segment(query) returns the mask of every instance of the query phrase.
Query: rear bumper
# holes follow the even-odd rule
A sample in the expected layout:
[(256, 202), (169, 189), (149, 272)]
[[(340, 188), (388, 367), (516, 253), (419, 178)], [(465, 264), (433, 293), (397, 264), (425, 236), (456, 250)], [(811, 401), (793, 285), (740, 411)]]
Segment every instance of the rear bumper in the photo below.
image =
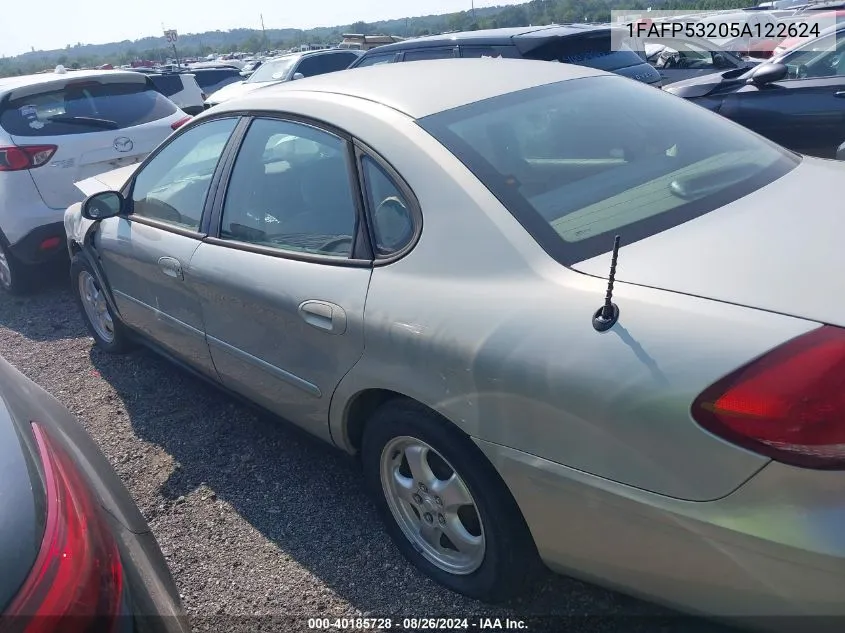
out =
[(696, 614), (728, 619), (737, 624), (780, 630), (829, 630), (845, 630), (845, 473), (812, 471), (771, 463), (728, 497), (710, 502), (687, 502), (656, 495), (598, 478), (525, 453), (475, 439), (499, 471), (522, 510), (544, 562), (554, 570)]
[(67, 256), (66, 235), (63, 222), (56, 222), (36, 227), (9, 247), (11, 252), (17, 259), (25, 264), (33, 265), (58, 261)]

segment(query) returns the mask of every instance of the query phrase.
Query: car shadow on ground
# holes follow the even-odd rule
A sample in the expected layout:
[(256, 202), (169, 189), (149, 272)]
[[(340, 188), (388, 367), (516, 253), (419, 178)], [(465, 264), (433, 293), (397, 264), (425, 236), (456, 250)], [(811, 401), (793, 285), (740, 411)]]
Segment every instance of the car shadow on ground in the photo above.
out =
[[(358, 609), (376, 616), (420, 616), (419, 605), (440, 606), (439, 615), (455, 614), (518, 618), (538, 616), (562, 616), (579, 622), (579, 630), (613, 630), (613, 622), (626, 630), (661, 631), (714, 631), (726, 629), (686, 618), (622, 595), (548, 573), (526, 598), (493, 608), (451, 593), (416, 572), (393, 547), (363, 489), (358, 461), (284, 422), (244, 404), (146, 350), (124, 357), (110, 356), (94, 349), (91, 354), (92, 364), (119, 393), (137, 436), (164, 448), (179, 464), (164, 485), (161, 493), (175, 504), (202, 486), (233, 507), (253, 527)], [(375, 588), (391, 586), (389, 601)], [(562, 621), (549, 619), (550, 630), (559, 630)]]
[(22, 296), (13, 296), (6, 294), (0, 294), (0, 301), (11, 309), (3, 310), (4, 317), (2, 325), (23, 335), (30, 340), (47, 341), (74, 338), (79, 337), (78, 326), (82, 323), (77, 306), (69, 289), (69, 273), (67, 265), (45, 267), (36, 271), (28, 292)]

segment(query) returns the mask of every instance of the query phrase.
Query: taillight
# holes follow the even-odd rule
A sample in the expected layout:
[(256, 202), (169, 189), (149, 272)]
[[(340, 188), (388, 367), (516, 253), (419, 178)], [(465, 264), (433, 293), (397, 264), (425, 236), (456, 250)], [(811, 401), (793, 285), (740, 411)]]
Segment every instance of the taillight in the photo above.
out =
[[(111, 631), (119, 615), (123, 585), (123, 572), (116, 543), (101, 514), (101, 509), (69, 456), (36, 422), (32, 427), (43, 465), (46, 490), (46, 525), (39, 553), (28, 577), (3, 616), (16, 633), (79, 633), (92, 630)], [(0, 620), (0, 630), (9, 631)]]
[(29, 145), (25, 146), (16, 146), (0, 147), (0, 172), (5, 171), (17, 171), (35, 168), (45, 165), (50, 160), (57, 150), (57, 146), (53, 145)]
[(780, 462), (813, 469), (845, 469), (845, 329), (831, 326), (823, 326), (789, 341), (714, 384), (702, 393), (693, 404), (692, 415), (701, 426), (724, 439)]
[(190, 121), (192, 117), (188, 116), (180, 119), (171, 124), (171, 128), (174, 130), (180, 129), (179, 128)]

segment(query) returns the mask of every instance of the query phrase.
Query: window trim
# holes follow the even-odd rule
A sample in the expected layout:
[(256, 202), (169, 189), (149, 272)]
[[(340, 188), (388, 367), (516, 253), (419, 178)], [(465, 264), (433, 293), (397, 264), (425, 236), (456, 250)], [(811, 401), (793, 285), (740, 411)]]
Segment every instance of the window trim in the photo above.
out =
[[(368, 237), (374, 257), (372, 266), (377, 267), (391, 264), (403, 258), (414, 249), (421, 236), (423, 228), (423, 216), (418, 198), (408, 183), (388, 161), (368, 145), (359, 139), (353, 138), (356, 157), (355, 166), (358, 172), (359, 186), (364, 203)], [(375, 237), (372, 231), (372, 216), (375, 210), (370, 208), (368, 195), (366, 195), (367, 186), (363, 161), (365, 156), (380, 166), (397, 187), (400, 193), (408, 203), (414, 227), (412, 237), (405, 246), (394, 253), (386, 256), (376, 256), (377, 249)]]
[[(338, 266), (361, 267), (371, 267), (373, 263), (371, 242), (365, 217), (363, 198), (357, 166), (352, 150), (353, 140), (352, 136), (343, 130), (323, 121), (294, 113), (261, 110), (240, 113), (246, 122), (236, 145), (232, 147), (228, 156), (225, 173), (221, 173), (220, 186), (216, 189), (206, 234), (202, 239), (206, 243), (285, 259)], [(248, 131), (253, 121), (270, 119), (308, 126), (336, 137), (343, 141), (347, 151), (346, 159), (348, 175), (356, 213), (352, 252), (345, 258), (335, 256), (295, 251), (221, 238), (223, 209), (236, 159)], [(366, 244), (366, 248), (362, 248), (362, 244)]]
[[(201, 121), (184, 126), (151, 152), (140, 164), (130, 179), (120, 191), (130, 208), (129, 212), (121, 213), (119, 217), (131, 222), (136, 222), (179, 235), (200, 240), (206, 236), (206, 218), (209, 214), (214, 199), (219, 182), (222, 167), (228, 158), (233, 146), (233, 142), (243, 121), (241, 117), (227, 113), (203, 119)], [(211, 180), (200, 217), (199, 230), (195, 231), (143, 216), (135, 216), (132, 209), (133, 205), (132, 197), (137, 177), (146, 167), (153, 160), (164, 150), (184, 134), (204, 124), (224, 119), (235, 119), (235, 125), (222, 151)]]

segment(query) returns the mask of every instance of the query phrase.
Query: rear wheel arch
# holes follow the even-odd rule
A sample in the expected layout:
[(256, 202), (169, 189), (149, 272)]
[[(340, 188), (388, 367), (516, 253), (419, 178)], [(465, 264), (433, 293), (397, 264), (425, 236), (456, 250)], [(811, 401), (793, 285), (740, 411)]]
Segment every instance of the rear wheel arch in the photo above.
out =
[(359, 454), (362, 444), (362, 440), (367, 422), (382, 405), (392, 400), (402, 400), (421, 410), (438, 416), (442, 422), (469, 439), (470, 435), (459, 425), (441, 412), (418, 399), (398, 391), (381, 388), (369, 388), (358, 392), (349, 399), (343, 410), (340, 436), (334, 438), (336, 443), (342, 448), (355, 454)]
[[(361, 460), (366, 486), (384, 520), (388, 533), (405, 556), (425, 574), (454, 591), (483, 601), (498, 602), (523, 593), (542, 572), (543, 566), (533, 536), (522, 511), (508, 486), (494, 465), (466, 432), (442, 414), (413, 398), (389, 390), (374, 389), (361, 392), (350, 402), (346, 441), (355, 446)], [(393, 497), (384, 484), (384, 452), (397, 441), (421, 443), (434, 451), (468, 489), (487, 549), (480, 566), (464, 573), (451, 573), (430, 560), (398, 520), (390, 501)], [(436, 490), (434, 483), (423, 487), (424, 476), (420, 481), (421, 496)], [(429, 505), (431, 512), (424, 515), (428, 524), (432, 524), (435, 506)], [(438, 521), (446, 529), (448, 513), (444, 510)], [(423, 522), (421, 505), (415, 519)], [(413, 504), (427, 503), (415, 495)], [(439, 475), (434, 475), (436, 479), (447, 480)], [(437, 505), (444, 505), (438, 497)]]

